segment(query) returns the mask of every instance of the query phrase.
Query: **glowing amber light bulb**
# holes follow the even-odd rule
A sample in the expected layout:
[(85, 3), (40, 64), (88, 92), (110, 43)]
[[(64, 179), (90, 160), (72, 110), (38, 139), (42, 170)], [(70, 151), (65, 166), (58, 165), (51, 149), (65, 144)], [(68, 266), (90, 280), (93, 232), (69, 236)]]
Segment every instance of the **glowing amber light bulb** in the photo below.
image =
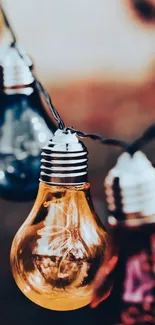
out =
[(33, 208), (27, 219), (17, 233), (12, 244), (11, 255), (11, 263), (13, 275), (17, 284), (23, 293), (31, 300), (35, 303), (43, 307), (54, 310), (71, 310), (80, 308), (90, 303), (92, 292), (92, 282), (95, 276), (97, 270), (103, 261), (106, 244), (106, 233), (101, 223), (94, 210), (90, 194), (90, 186), (87, 182), (87, 153), (86, 149), (82, 143), (78, 141), (76, 135), (66, 134), (58, 129), (48, 147), (44, 148), (42, 154), (42, 164), (41, 181), (37, 198)]

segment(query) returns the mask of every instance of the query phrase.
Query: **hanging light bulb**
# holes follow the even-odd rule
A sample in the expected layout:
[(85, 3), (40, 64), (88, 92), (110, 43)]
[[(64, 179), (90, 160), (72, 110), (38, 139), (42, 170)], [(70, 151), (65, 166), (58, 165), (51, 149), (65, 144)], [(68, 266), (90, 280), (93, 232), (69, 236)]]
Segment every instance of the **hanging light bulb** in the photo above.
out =
[(27, 219), (17, 233), (14, 239), (11, 250), (11, 265), (14, 278), (21, 291), (31, 300), (35, 303), (43, 307), (54, 310), (72, 310), (80, 308), (86, 305), (91, 301), (92, 287), (92, 281), (100, 264), (103, 260), (106, 247), (106, 233), (101, 223), (94, 210), (90, 194), (90, 186), (87, 182), (87, 151), (83, 143), (79, 141), (75, 133), (73, 134), (68, 131), (57, 130), (52, 140), (47, 147), (43, 148), (42, 153), (42, 161), (39, 192), (33, 208)]
[(40, 169), (40, 152), (41, 148), (48, 140), (56, 129), (55, 123), (51, 124), (50, 125), (51, 132), (47, 126), (48, 122), (48, 118), (46, 118), (45, 110), (41, 101), (38, 90), (36, 90), (33, 76), (29, 68), (31, 65), (30, 60), (24, 60), (20, 55), (17, 49), (13, 46), (9, 46), (0, 63), (0, 103), (1, 107), (0, 112), (0, 196), (6, 199), (21, 201), (32, 200), (36, 196), (38, 185), (38, 180)]
[(155, 229), (155, 170), (150, 162), (142, 152), (138, 151), (131, 156), (127, 153), (124, 153), (120, 156), (116, 165), (108, 174), (105, 180), (105, 188), (109, 212), (109, 216), (108, 221), (111, 234), (111, 242), (109, 248), (109, 254), (99, 271), (94, 282), (94, 292), (92, 302), (92, 307), (95, 307), (111, 293), (110, 297), (105, 302), (105, 307), (103, 315), (103, 322), (107, 325), (122, 325), (133, 324), (138, 325), (155, 324)]

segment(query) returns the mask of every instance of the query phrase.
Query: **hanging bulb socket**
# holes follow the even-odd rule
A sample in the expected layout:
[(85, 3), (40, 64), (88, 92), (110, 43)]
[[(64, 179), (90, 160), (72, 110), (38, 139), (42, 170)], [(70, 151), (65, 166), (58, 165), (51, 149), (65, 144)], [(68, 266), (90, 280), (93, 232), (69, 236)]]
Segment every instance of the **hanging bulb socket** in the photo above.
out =
[(26, 55), (27, 59), (22, 58), (22, 56), (14, 46), (10, 46), (1, 60), (0, 65), (0, 86), (1, 90), (14, 89), (19, 88), (26, 87), (30, 85), (34, 82), (34, 79), (30, 69), (31, 65), (30, 61)]
[[(113, 225), (117, 224), (120, 221), (124, 221), (129, 225), (134, 225), (142, 223), (146, 221), (146, 219), (148, 223), (148, 217), (155, 215), (155, 170), (151, 163), (143, 153), (138, 151), (132, 156), (127, 153), (123, 153), (119, 158), (115, 167), (111, 169), (106, 178), (104, 183), (108, 206), (109, 211), (111, 216), (109, 218), (109, 223)], [(149, 219), (152, 221), (152, 218)]]
[(72, 133), (69, 131), (57, 129), (53, 138), (46, 147), (43, 147), (41, 157), (42, 155), (41, 164), (42, 162), (41, 170), (40, 181), (50, 184), (57, 185), (80, 185), (84, 184), (87, 180), (87, 163), (88, 159), (87, 157), (88, 153), (86, 148), (84, 144), (77, 138), (76, 133)]

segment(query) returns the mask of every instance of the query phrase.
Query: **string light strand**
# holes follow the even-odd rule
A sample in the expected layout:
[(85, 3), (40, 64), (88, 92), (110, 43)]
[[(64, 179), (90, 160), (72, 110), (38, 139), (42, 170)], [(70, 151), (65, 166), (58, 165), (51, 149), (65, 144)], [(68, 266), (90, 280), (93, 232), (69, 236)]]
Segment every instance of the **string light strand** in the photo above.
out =
[(9, 22), (4, 10), (1, 4), (0, 5), (0, 9), (2, 13), (6, 27), (8, 28), (11, 34), (12, 38), (12, 44), (10, 45), (15, 45), (16, 43), (16, 37), (15, 32), (14, 32), (12, 27)]
[(142, 148), (155, 138), (155, 124), (152, 124), (140, 137), (131, 143), (127, 149), (128, 152), (132, 155), (138, 150), (140, 150)]
[(78, 130), (71, 127), (67, 127), (66, 130), (68, 131), (69, 129), (72, 133), (76, 133), (79, 137), (86, 138), (90, 138), (92, 140), (96, 140), (100, 142), (102, 144), (109, 145), (118, 146), (126, 150), (128, 149), (129, 145), (127, 142), (117, 139), (111, 138), (106, 138), (102, 136), (95, 134), (84, 133), (84, 132)]
[[(36, 77), (33, 73), (33, 75), (37, 89), (41, 92), (49, 108), (58, 124), (58, 126), (61, 130), (68, 131), (75, 133), (80, 137), (85, 138), (90, 138), (91, 140), (95, 140), (100, 142), (100, 144), (117, 146), (122, 148), (126, 151), (133, 155), (136, 151), (140, 149), (154, 138), (155, 138), (155, 124), (151, 125), (143, 134), (143, 135), (134, 141), (130, 144), (124, 141), (118, 139), (110, 138), (106, 138), (102, 136), (95, 134), (91, 134), (83, 132), (84, 131), (77, 130), (72, 127), (66, 127), (65, 124), (60, 115), (54, 106), (52, 102), (51, 98), (48, 93), (40, 82), (39, 79), (38, 81)], [(0, 8), (2, 12), (5, 24), (10, 31), (13, 40), (11, 44), (11, 46), (15, 47), (19, 54), (22, 58), (24, 60), (23, 56), (20, 52), (17, 46), (16, 36), (8, 20), (4, 10), (0, 4)]]
[(45, 89), (40, 82), (41, 81), (38, 81), (36, 77), (33, 74), (36, 84), (36, 86), (38, 89), (42, 94), (45, 100), (52, 112), (54, 117), (58, 124), (58, 127), (62, 130), (66, 129), (65, 128), (65, 126), (64, 122), (60, 116), (58, 112), (54, 106), (52, 102), (51, 98)]
[[(65, 125), (62, 119), (57, 111), (54, 106), (52, 102), (50, 97), (47, 92), (42, 85), (37, 79), (35, 75), (33, 73), (33, 77), (35, 81), (36, 85), (36, 86), (41, 93), (43, 94), (44, 98), (52, 112), (54, 117), (57, 122), (59, 127), (61, 130), (65, 128)], [(15, 47), (18, 53), (23, 60), (24, 60), (24, 58), (22, 54), (20, 52), (17, 45), (17, 41), (15, 33), (8, 19), (2, 6), (3, 5), (0, 5), (0, 9), (2, 13), (6, 26), (9, 30), (11, 34), (13, 40), (12, 41), (10, 45), (11, 47)]]

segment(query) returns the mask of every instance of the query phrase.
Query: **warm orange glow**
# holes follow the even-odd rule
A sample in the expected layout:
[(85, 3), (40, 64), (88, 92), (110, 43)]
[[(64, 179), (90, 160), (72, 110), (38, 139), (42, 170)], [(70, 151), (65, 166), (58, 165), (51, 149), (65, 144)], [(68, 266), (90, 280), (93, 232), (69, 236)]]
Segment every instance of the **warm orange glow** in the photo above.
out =
[(18, 232), (14, 239), (11, 251), (11, 264), (14, 277), (17, 284), (21, 290), (30, 300), (43, 307), (56, 310), (73, 310), (84, 306), (90, 303), (92, 291), (92, 282), (95, 276), (97, 270), (103, 260), (106, 246), (106, 233), (94, 211), (89, 192), (89, 184), (79, 187), (64, 188), (51, 186), (41, 183), (37, 200), (28, 218)]

